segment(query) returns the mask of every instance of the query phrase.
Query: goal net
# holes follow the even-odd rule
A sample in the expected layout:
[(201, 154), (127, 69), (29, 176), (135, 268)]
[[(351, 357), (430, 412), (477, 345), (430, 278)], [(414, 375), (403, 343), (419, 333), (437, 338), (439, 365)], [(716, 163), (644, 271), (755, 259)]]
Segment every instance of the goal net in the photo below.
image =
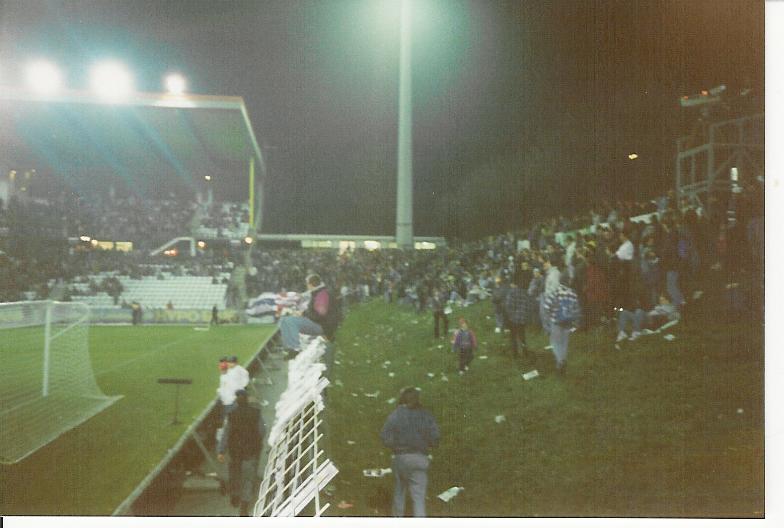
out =
[(96, 383), (91, 364), (88, 346), (89, 310), (86, 304), (42, 301), (0, 304), (0, 444), (0, 463), (7, 464), (16, 463), (114, 403), (122, 396), (107, 397)]

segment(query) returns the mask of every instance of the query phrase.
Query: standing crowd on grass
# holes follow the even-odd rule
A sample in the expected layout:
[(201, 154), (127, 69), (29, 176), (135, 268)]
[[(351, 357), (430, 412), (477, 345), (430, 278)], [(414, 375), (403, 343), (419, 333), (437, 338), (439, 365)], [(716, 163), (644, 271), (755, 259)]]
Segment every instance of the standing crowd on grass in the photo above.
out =
[[(253, 254), (259, 273), (252, 279), (255, 290), (276, 291), (295, 288), (307, 273), (318, 270), (324, 283), (345, 306), (374, 296), (405, 305), (419, 312), (432, 311), (434, 337), (455, 337), (448, 330), (452, 308), (491, 298), (498, 332), (509, 333), (509, 352), (515, 356), (530, 357), (525, 333), (542, 330), (549, 336), (559, 372), (565, 372), (565, 351), (570, 333), (615, 324), (612, 334), (617, 341), (632, 340), (688, 314), (690, 303), (704, 294), (731, 319), (746, 313), (762, 313), (764, 244), (763, 234), (764, 194), (762, 181), (758, 180), (721, 199), (709, 196), (704, 207), (690, 207), (676, 203), (674, 192), (649, 202), (647, 211), (643, 204), (618, 204), (612, 207), (604, 206), (605, 217), (594, 207), (589, 214), (568, 220), (561, 216), (523, 230), (430, 251), (396, 250), (371, 251), (360, 249), (336, 254), (331, 251), (280, 250)], [(645, 215), (632, 218), (630, 214), (648, 211)]]
[[(570, 334), (599, 327), (607, 328), (616, 341), (632, 341), (689, 317), (693, 305), (703, 296), (729, 319), (761, 314), (764, 242), (762, 237), (763, 191), (761, 181), (740, 192), (735, 192), (723, 206), (714, 201), (709, 209), (677, 206), (671, 195), (655, 202), (658, 210), (637, 221), (616, 213), (602, 223), (593, 212), (591, 226), (565, 233), (553, 230), (554, 222), (531, 230), (528, 239), (515, 232), (456, 247), (431, 251), (348, 251), (335, 257), (334, 253), (267, 255), (272, 261), (257, 280), (267, 281), (271, 289), (287, 289), (286, 279), (275, 272), (283, 259), (301, 273), (317, 264), (329, 291), (338, 292), (346, 305), (374, 296), (409, 306), (419, 313), (432, 311), (434, 339), (450, 338), (459, 375), (465, 375), (477, 350), (477, 337), (466, 318), (457, 318), (458, 328), (449, 332), (449, 318), (452, 308), (491, 298), (497, 333), (509, 333), (508, 353), (531, 364), (535, 358), (526, 341), (527, 331), (542, 331), (548, 336), (557, 375), (566, 376)], [(430, 413), (421, 408), (416, 388), (406, 387), (380, 433), (383, 444), (392, 450), (395, 481), (392, 514), (403, 517), (407, 496), (411, 496), (414, 516), (424, 516), (430, 448), (438, 445), (439, 431)], [(281, 328), (292, 327), (294, 320), (283, 317)], [(315, 289), (309, 277), (308, 293)], [(289, 330), (291, 344), (295, 334)]]

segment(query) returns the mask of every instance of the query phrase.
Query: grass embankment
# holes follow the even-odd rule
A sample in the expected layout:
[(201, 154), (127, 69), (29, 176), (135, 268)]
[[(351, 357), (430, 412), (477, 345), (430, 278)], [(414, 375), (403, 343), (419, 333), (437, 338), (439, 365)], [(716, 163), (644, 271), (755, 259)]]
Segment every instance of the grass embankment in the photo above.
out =
[[(240, 326), (213, 327), (206, 331), (196, 331), (190, 326), (145, 326), (141, 327), (91, 327), (89, 342), (93, 368), (99, 385), (107, 395), (124, 395), (118, 402), (17, 464), (0, 467), (0, 513), (8, 515), (109, 515), (160, 461), (192, 422), (216, 396), (215, 391), (218, 384), (217, 360), (221, 355), (236, 354), (241, 362), (248, 360), (275, 329), (274, 327)], [(174, 386), (158, 385), (157, 379), (163, 377), (191, 378), (194, 383), (180, 388), (179, 425), (171, 425), (174, 403)]]
[[(421, 386), (423, 404), (434, 413), (442, 431), (442, 443), (433, 453), (427, 502), (429, 516), (674, 516), (759, 517), (763, 515), (764, 486), (763, 433), (763, 340), (761, 324), (740, 323), (726, 324), (698, 316), (669, 330), (677, 338), (670, 342), (655, 334), (614, 349), (615, 332), (604, 328), (572, 335), (567, 378), (561, 379), (554, 372), (552, 356), (541, 332), (530, 332), (528, 341), (537, 351), (536, 362), (527, 364), (506, 354), (507, 336), (493, 334), (492, 306), (487, 302), (458, 311), (449, 317), (453, 327), (458, 315), (466, 315), (481, 344), (476, 358), (464, 378), (456, 375), (457, 360), (445, 339), (434, 340), (431, 315), (375, 301), (354, 308), (339, 331), (327, 411), (328, 452), (340, 470), (332, 491), (330, 515), (390, 516), (393, 477), (365, 478), (363, 468), (390, 467), (390, 457), (379, 441), (379, 432), (402, 386)], [(443, 503), (435, 495), (452, 486), (463, 486), (466, 490), (449, 503)], [(535, 367), (543, 376), (526, 382), (520, 374)], [(354, 505), (346, 510), (335, 507), (341, 501)]]

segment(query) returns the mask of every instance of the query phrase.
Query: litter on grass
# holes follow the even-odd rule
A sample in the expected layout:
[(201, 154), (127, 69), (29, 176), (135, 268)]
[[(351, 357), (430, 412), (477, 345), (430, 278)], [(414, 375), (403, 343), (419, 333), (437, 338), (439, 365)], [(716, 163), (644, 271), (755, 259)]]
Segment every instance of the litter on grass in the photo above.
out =
[(389, 372), (389, 377), (394, 377), (395, 375), (395, 373), (393, 372)]
[(668, 341), (673, 341), (676, 337), (672, 334), (667, 334), (663, 336), (664, 339)]
[(375, 468), (371, 469), (364, 469), (362, 474), (366, 477), (373, 478), (380, 478), (388, 474), (391, 474), (392, 472), (391, 468)]
[(347, 440), (347, 444), (350, 445), (355, 445), (356, 443), (355, 441), (351, 440)]
[(551, 350), (554, 348), (550, 345), (548, 345), (543, 348), (546, 350)]
[(376, 398), (379, 396), (380, 392), (380, 390), (375, 391), (377, 392), (371, 393), (364, 393), (365, 396), (371, 398)]
[(441, 379), (441, 381), (446, 382), (448, 382), (449, 381), (447, 376), (444, 374), (442, 374)]
[(389, 360), (387, 360), (382, 364), (386, 365), (390, 365), (391, 363), (391, 361)]
[(499, 424), (506, 421), (506, 419), (504, 415), (496, 415), (494, 419), (495, 423)]
[(339, 387), (341, 387), (343, 386), (343, 382), (339, 379), (335, 381), (335, 385)]
[(335, 361), (334, 359), (334, 364), (339, 365), (342, 363), (340, 361), (336, 359)]
[(441, 349), (442, 349), (444, 345), (442, 344), (441, 344), (436, 348)]
[(454, 486), (438, 495), (438, 498), (444, 502), (449, 502), (462, 491), (465, 489), (461, 487)]
[(265, 400), (262, 400), (259, 402), (262, 407), (265, 407), (269, 405), (269, 401)]
[(482, 355), (478, 357), (480, 358), (479, 359), (483, 360), (488, 358), (488, 356), (486, 355)]
[(387, 400), (387, 403), (390, 404), (394, 404), (396, 403), (396, 399), (395, 398), (391, 398)]
[(527, 381), (535, 378), (539, 376), (538, 370), (533, 370), (522, 374), (523, 379)]
[(427, 376), (432, 379), (433, 378), (435, 377), (435, 374), (433, 373), (427, 373)]
[(352, 391), (351, 395), (354, 397), (358, 397), (358, 394), (357, 393), (353, 393)]
[(196, 331), (207, 331), (210, 329), (207, 327), (194, 327), (193, 329)]
[(353, 508), (354, 505), (345, 501), (342, 501), (336, 506), (340, 509), (346, 509)]

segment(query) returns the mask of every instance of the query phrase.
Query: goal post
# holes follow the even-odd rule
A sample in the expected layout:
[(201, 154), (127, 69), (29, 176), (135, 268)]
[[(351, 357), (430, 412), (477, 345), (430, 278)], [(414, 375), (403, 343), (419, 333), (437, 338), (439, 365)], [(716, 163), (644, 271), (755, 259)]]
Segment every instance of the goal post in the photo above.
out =
[(16, 463), (108, 407), (121, 397), (107, 397), (97, 384), (90, 359), (88, 339), (90, 314), (88, 306), (82, 303), (63, 303), (48, 301), (0, 303), (0, 425), (0, 464)]

